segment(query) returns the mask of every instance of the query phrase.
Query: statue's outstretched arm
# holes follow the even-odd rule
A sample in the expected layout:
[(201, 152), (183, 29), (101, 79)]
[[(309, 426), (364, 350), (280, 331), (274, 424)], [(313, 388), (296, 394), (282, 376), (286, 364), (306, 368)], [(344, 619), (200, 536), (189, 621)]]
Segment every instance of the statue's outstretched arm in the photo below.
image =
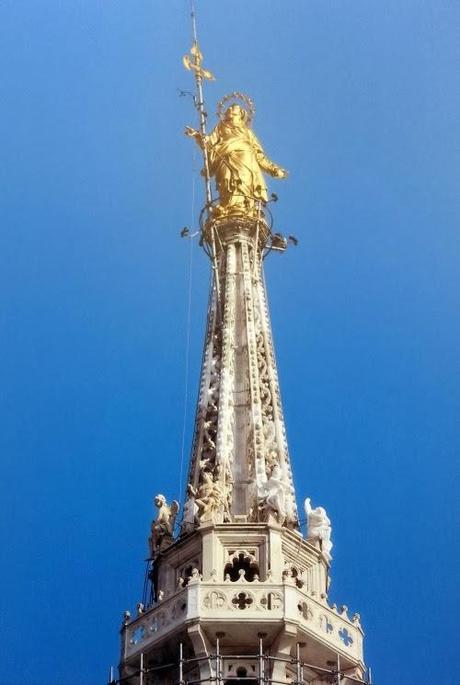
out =
[(217, 127), (208, 135), (204, 135), (199, 131), (189, 126), (186, 126), (184, 132), (185, 135), (194, 139), (201, 149), (207, 148), (208, 149), (215, 145), (217, 143), (219, 136), (217, 129)]
[(189, 126), (186, 126), (184, 132), (185, 135), (194, 139), (201, 149), (203, 149), (204, 145), (205, 145), (206, 141), (205, 137), (201, 134), (201, 132)]

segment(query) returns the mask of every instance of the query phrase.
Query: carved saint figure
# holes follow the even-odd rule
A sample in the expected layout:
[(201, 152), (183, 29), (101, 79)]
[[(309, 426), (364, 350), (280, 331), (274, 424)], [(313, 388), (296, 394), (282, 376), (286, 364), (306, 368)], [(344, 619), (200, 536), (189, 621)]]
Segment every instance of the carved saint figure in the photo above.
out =
[(287, 516), (286, 508), (285, 504), (286, 496), (289, 490), (289, 486), (285, 483), (280, 465), (276, 463), (265, 485), (266, 494), (261, 504), (264, 511), (274, 513), (280, 525), (285, 523)]
[(211, 472), (207, 471), (202, 471), (202, 480), (196, 491), (190, 484), (189, 491), (195, 498), (195, 503), (198, 508), (198, 516), (201, 521), (205, 521), (212, 520), (215, 514), (222, 510), (224, 506), (224, 494), (219, 486), (214, 480)]
[(207, 151), (210, 176), (215, 178), (220, 203), (218, 208), (226, 214), (247, 212), (258, 201), (266, 202), (268, 198), (267, 189), (262, 172), (263, 171), (277, 178), (287, 178), (288, 172), (267, 158), (262, 146), (248, 124), (249, 113), (238, 104), (232, 104), (225, 112), (221, 120), (207, 137), (196, 130), (186, 126), (185, 134), (194, 138), (199, 146)]
[(184, 505), (183, 513), (182, 526), (182, 531), (185, 533), (191, 532), (194, 528), (197, 523), (197, 516), (199, 509), (196, 503), (194, 494), (194, 490), (191, 484), (189, 484), (187, 489), (188, 493), (187, 499)]
[(161, 544), (165, 538), (172, 538), (173, 534), (175, 521), (179, 508), (178, 502), (174, 500), (169, 506), (163, 494), (158, 494), (154, 499), (154, 503), (158, 510), (157, 515), (151, 525), (151, 533), (149, 540), (150, 555), (153, 557), (161, 550)]
[(226, 462), (217, 464), (216, 469), (216, 480), (221, 484), (220, 486), (222, 495), (223, 515), (223, 522), (231, 522), (231, 512), (233, 484), (233, 478), (231, 470), (227, 461)]
[(324, 508), (320, 507), (312, 508), (311, 503), (311, 499), (307, 498), (305, 501), (305, 511), (307, 519), (307, 538), (319, 541), (323, 555), (328, 562), (332, 561), (331, 551), (332, 547), (331, 534), (331, 522)]

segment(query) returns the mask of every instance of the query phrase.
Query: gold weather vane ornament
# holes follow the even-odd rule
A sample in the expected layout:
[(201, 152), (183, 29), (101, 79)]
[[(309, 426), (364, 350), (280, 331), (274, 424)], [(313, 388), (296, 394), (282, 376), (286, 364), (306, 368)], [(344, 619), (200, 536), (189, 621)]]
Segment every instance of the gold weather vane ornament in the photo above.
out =
[(195, 72), (196, 77), (207, 80), (214, 81), (215, 79), (214, 75), (209, 70), (202, 68), (203, 56), (199, 47), (197, 40), (194, 40), (190, 53), (184, 56), (182, 60), (184, 66), (187, 70)]
[[(206, 140), (206, 120), (207, 114), (205, 110), (203, 87), (203, 80), (215, 80), (214, 76), (209, 70), (202, 68), (203, 56), (199, 47), (197, 35), (196, 17), (193, 0), (191, 0), (191, 15), (193, 38), (193, 43), (189, 55), (185, 55), (182, 61), (185, 68), (189, 71), (193, 72), (195, 77), (196, 93), (194, 97), (194, 104), (199, 116), (199, 131), (196, 131), (190, 127), (186, 127), (185, 134), (190, 136), (192, 131), (202, 140)], [(219, 270), (217, 261), (216, 250), (215, 232), (213, 227), (211, 231), (211, 258), (217, 298), (219, 316), (221, 317), (220, 298)], [(208, 208), (212, 205), (213, 200), (211, 186), (208, 153), (207, 148), (204, 144), (202, 147), (204, 163), (203, 175), (205, 180), (206, 204)]]
[[(202, 68), (203, 55), (199, 47), (197, 37), (195, 16), (192, 10), (192, 22), (194, 39), (190, 54), (184, 55), (182, 61), (185, 68), (193, 73), (195, 77), (196, 93), (194, 97), (194, 101), (199, 117), (199, 132), (196, 133), (204, 139), (206, 138), (206, 120), (207, 114), (205, 110), (203, 87), (203, 80), (215, 80), (214, 76), (209, 70)], [(212, 197), (207, 150), (203, 147), (204, 165), (204, 173), (206, 188), (206, 201), (208, 205), (212, 202)], [(187, 126), (185, 132), (189, 136), (188, 131), (194, 130)]]

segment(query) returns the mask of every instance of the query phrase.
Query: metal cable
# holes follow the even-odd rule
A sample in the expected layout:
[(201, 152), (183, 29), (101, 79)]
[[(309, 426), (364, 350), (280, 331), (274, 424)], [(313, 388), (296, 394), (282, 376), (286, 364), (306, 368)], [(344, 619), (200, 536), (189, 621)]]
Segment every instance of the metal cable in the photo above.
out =
[[(188, 276), (187, 310), (186, 327), (185, 352), (184, 387), (183, 422), (182, 429), (179, 486), (179, 502), (182, 502), (183, 488), (183, 472), (185, 452), (185, 445), (186, 427), (188, 415), (189, 370), (190, 362), (191, 313), (192, 305), (193, 268), (193, 258), (194, 254), (193, 245), (194, 241), (190, 238), (189, 242), (190, 246), (189, 253)], [(190, 226), (193, 227), (195, 214), (196, 186), (196, 162), (197, 154), (194, 148), (192, 160), (192, 176), (191, 219)]]

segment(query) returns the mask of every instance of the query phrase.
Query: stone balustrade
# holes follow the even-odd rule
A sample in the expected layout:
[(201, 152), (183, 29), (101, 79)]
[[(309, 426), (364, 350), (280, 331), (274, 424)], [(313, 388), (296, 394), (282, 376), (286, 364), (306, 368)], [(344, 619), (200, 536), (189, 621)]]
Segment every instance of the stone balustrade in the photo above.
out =
[(318, 599), (295, 585), (291, 578), (281, 583), (259, 582), (204, 582), (197, 578), (191, 580), (187, 586), (172, 596), (165, 598), (150, 609), (136, 618), (124, 627), (124, 658), (126, 659), (149, 649), (181, 624), (202, 622), (205, 628), (207, 621), (231, 623), (246, 622), (259, 624), (262, 631), (264, 624), (272, 624), (287, 622), (298, 625), (298, 629), (307, 637), (311, 635), (328, 647), (348, 655), (353, 659), (361, 659), (363, 634), (358, 616), (348, 617), (346, 608), (329, 607), (325, 600)]

